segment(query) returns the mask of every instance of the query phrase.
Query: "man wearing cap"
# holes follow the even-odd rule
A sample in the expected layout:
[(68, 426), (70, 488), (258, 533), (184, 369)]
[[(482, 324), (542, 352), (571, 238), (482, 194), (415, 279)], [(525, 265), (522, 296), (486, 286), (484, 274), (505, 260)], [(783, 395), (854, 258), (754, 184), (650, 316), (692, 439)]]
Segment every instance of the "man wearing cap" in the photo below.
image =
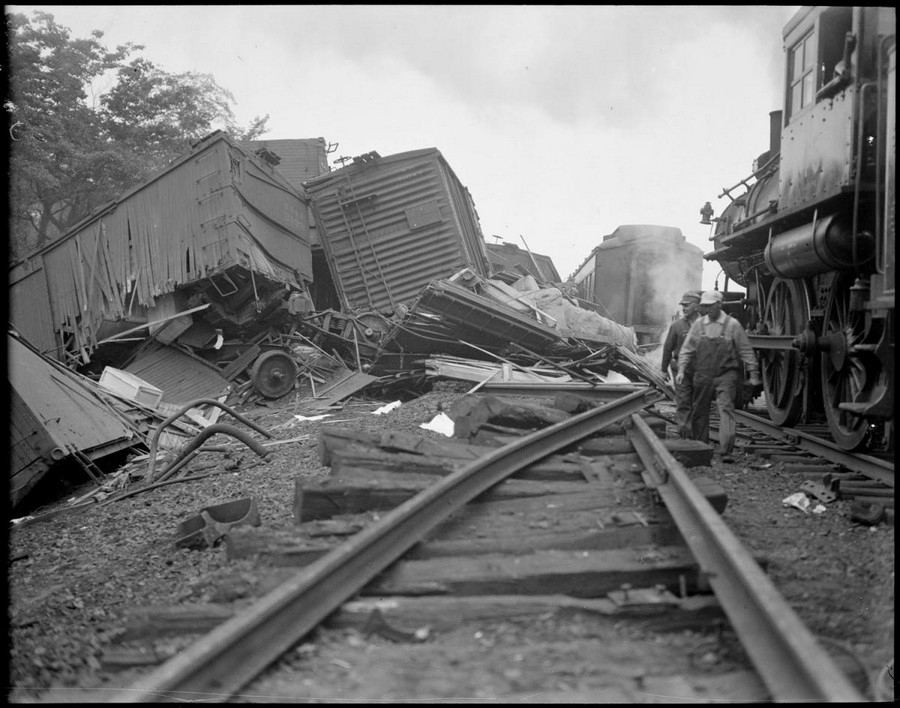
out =
[(699, 302), (700, 317), (693, 322), (679, 353), (676, 383), (683, 383), (693, 366), (693, 393), (690, 425), (693, 437), (704, 442), (709, 442), (709, 416), (710, 404), (714, 395), (720, 418), (719, 449), (724, 461), (728, 461), (733, 450), (736, 436), (734, 413), (739, 388), (742, 384), (741, 362), (748, 368), (751, 385), (760, 385), (759, 366), (747, 335), (738, 321), (722, 311), (723, 294), (717, 291), (704, 291)]
[[(676, 378), (678, 370), (677, 365), (680, 349), (693, 321), (697, 319), (699, 302), (701, 297), (700, 291), (688, 291), (683, 294), (680, 303), (682, 310), (682, 317), (671, 324), (663, 346), (661, 368), (664, 375), (668, 376), (671, 368), (672, 380)], [(676, 421), (680, 437), (685, 438), (691, 438), (690, 415), (692, 404), (692, 377), (691, 372), (687, 372), (682, 383), (675, 385)]]

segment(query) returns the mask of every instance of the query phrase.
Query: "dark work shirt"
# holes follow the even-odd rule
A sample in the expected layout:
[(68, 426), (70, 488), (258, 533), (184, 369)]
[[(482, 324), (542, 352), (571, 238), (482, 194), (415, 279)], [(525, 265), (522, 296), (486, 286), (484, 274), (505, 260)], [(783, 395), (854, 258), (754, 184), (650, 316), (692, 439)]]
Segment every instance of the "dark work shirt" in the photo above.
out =
[(661, 368), (664, 372), (668, 371), (670, 363), (674, 360), (677, 363), (679, 353), (682, 345), (691, 325), (691, 322), (682, 317), (671, 324), (665, 341), (663, 346)]

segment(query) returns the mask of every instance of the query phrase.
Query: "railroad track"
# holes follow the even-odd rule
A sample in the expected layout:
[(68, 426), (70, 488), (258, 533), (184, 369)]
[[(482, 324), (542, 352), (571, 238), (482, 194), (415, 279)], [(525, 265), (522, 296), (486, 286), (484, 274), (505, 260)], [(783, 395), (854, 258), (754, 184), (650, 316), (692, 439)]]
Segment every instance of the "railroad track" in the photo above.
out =
[[(235, 527), (227, 540), (236, 556), (243, 547), (282, 566), (284, 580), (247, 609), (205, 618), (214, 628), (185, 649), (112, 697), (112, 701), (231, 700), (320, 624), (351, 626), (397, 641), (415, 642), (422, 637), (396, 626), (428, 618), (431, 627), (451, 627), (470, 619), (524, 618), (571, 613), (644, 628), (674, 622), (699, 627), (714, 619), (735, 632), (755, 671), (754, 699), (795, 700), (861, 700), (863, 696), (808, 631), (715, 511), (724, 501), (713, 486), (691, 480), (684, 466), (711, 459), (711, 449), (698, 443), (660, 440), (659, 419), (645, 414), (663, 396), (653, 389), (642, 388), (520, 438), (499, 434), (507, 443), (467, 461), (461, 447), (453, 460), (436, 460), (427, 445), (418, 447), (418, 461), (411, 462), (413, 443), (393, 439), (386, 444), (405, 472), (359, 471), (367, 458), (383, 470), (389, 457), (355, 439), (344, 453), (323, 441), (323, 455), (339, 478), (320, 486), (298, 482), (295, 504), (298, 535), (274, 540)], [(630, 669), (638, 694), (648, 690), (644, 673)], [(619, 684), (614, 700), (635, 699)]]
[(800, 459), (811, 458), (817, 461), (822, 460), (829, 464), (839, 465), (849, 471), (864, 475), (870, 479), (893, 489), (894, 485), (894, 469), (893, 456), (871, 454), (845, 451), (838, 447), (830, 438), (826, 427), (812, 425), (793, 428), (783, 428), (776, 425), (767, 418), (763, 409), (749, 409), (735, 412), (738, 422), (744, 432), (752, 440), (741, 445), (747, 452), (755, 452), (766, 447), (766, 442), (752, 439), (759, 434), (775, 443), (782, 448), (781, 453), (793, 456)]

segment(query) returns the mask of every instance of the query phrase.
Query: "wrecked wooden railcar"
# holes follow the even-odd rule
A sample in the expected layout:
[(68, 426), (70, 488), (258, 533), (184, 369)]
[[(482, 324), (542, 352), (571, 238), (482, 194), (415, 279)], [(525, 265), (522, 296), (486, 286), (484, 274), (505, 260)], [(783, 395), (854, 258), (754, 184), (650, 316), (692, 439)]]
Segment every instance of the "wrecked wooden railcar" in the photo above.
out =
[(382, 157), (376, 151), (353, 159), (352, 163), (306, 182), (305, 186), (311, 200), (321, 243), (342, 310), (346, 313), (392, 315), (407, 307), (431, 281), (448, 277), (463, 268), (469, 268), (480, 276), (489, 277), (490, 269), (483, 236), (472, 197), (437, 149), (429, 148)]
[(492, 269), (496, 277), (501, 274), (507, 274), (511, 277), (520, 277), (524, 275), (530, 275), (543, 283), (560, 283), (561, 279), (552, 259), (548, 256), (532, 252), (530, 249), (521, 249), (516, 244), (501, 242), (502, 243), (486, 244), (487, 253)]
[(143, 442), (142, 432), (137, 424), (100, 395), (95, 384), (58, 363), (40, 355), (34, 348), (11, 331), (7, 339), (10, 426), (9, 455), (10, 501), (13, 508), (20, 504), (54, 466), (69, 458), (74, 458), (78, 464), (89, 468), (93, 461)]
[(198, 348), (215, 345), (219, 334), (248, 336), (287, 314), (311, 310), (308, 288), (312, 275), (308, 202), (271, 166), (218, 131), (195, 144), (191, 151), (151, 178), (91, 215), (57, 240), (21, 260), (10, 269), (10, 320), (40, 351), (73, 366), (88, 363), (100, 345), (141, 325), (149, 325), (150, 333), (165, 343), (182, 342)]

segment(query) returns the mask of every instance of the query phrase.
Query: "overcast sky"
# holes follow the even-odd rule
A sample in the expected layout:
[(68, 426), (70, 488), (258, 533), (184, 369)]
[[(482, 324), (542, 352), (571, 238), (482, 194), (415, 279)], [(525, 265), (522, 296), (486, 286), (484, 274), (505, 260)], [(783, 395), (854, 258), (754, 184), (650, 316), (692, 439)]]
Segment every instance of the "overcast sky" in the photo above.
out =
[[(152, 6), (6, 6), (6, 12), (48, 11), (77, 38), (101, 29), (107, 47), (128, 42), (145, 45), (144, 55), (169, 72), (207, 72), (235, 96), (238, 121), (246, 125), (254, 116), (270, 114), (268, 139), (321, 138), (339, 145), (329, 160), (375, 151), (384, 156), (428, 147), (438, 148), (473, 196), (487, 242), (503, 240), (551, 257), (563, 279), (572, 273), (601, 241), (620, 224), (659, 224), (679, 227), (689, 241), (708, 253), (710, 228), (699, 224), (701, 205), (710, 200), (717, 215), (727, 204), (716, 195), (750, 174), (753, 159), (768, 148), (769, 111), (781, 109), (782, 29), (798, 6), (458, 6), (454, 5)], [(720, 269), (713, 263), (704, 263), (703, 288), (712, 287)]]

